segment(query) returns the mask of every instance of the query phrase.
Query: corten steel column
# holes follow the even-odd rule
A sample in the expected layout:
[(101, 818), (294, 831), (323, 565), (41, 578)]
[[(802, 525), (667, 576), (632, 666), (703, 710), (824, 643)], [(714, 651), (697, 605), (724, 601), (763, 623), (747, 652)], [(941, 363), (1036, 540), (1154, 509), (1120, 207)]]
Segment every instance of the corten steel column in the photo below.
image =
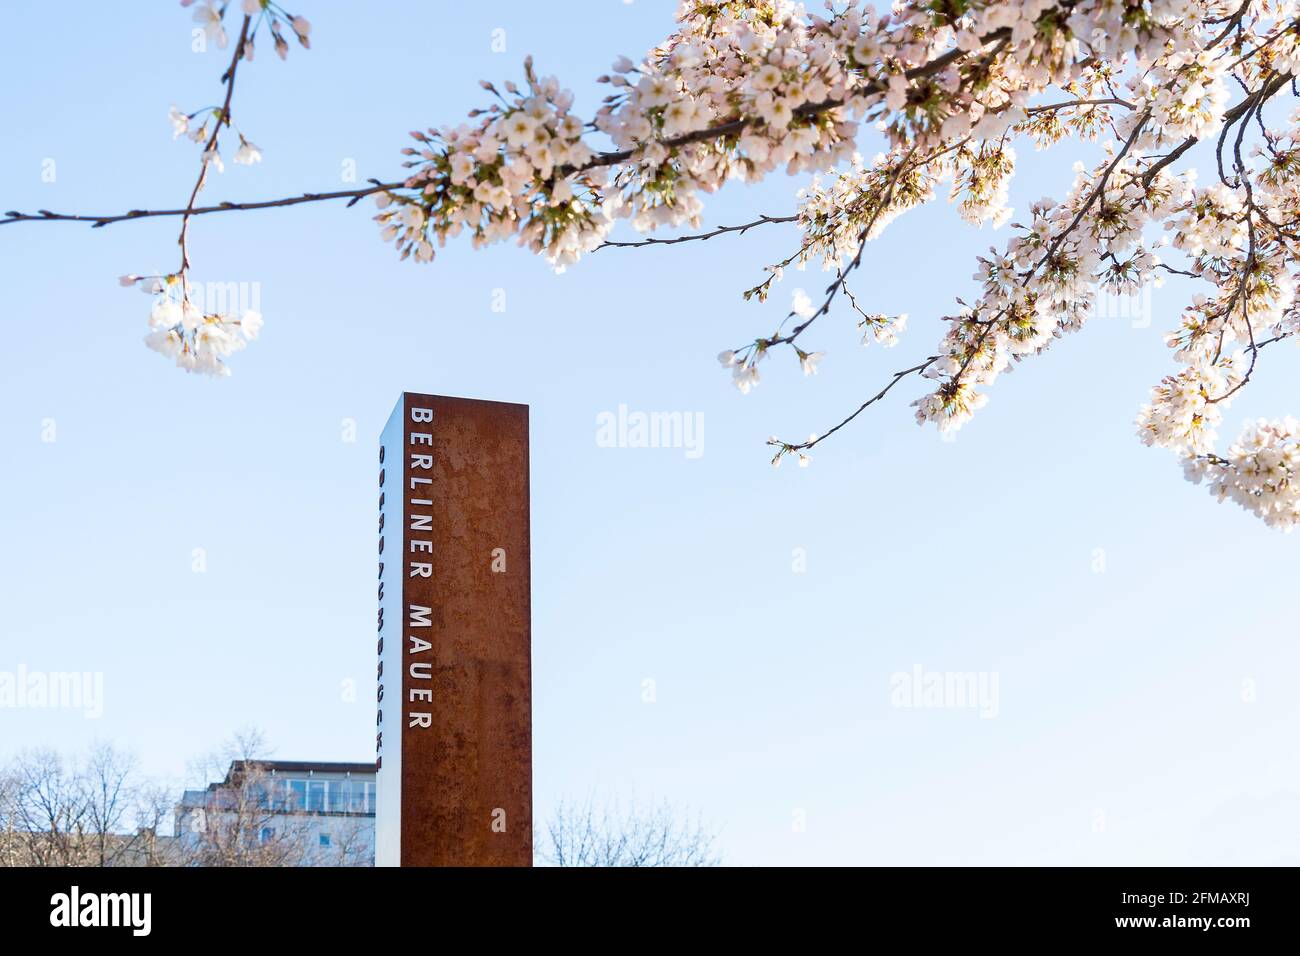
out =
[(529, 475), (528, 406), (404, 392), (380, 439), (380, 471), (376, 865), (530, 866), (532, 862)]

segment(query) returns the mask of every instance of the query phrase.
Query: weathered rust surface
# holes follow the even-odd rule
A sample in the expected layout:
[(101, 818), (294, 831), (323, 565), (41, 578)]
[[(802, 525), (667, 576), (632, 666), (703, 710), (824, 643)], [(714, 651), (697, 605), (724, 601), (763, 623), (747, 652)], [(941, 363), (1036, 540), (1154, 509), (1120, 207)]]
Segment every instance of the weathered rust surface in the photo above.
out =
[(394, 508), (385, 507), (385, 584), (402, 588), (400, 621), (388, 621), (380, 636), (401, 642), (401, 655), (380, 655), (386, 670), (397, 664), (401, 675), (380, 672), (380, 684), (401, 692), (397, 705), (385, 709), (381, 755), (400, 743), (400, 864), (404, 866), (529, 866), (532, 861), (530, 536), (528, 406), (405, 392), (396, 412), (402, 413), (402, 449), (384, 447), (387, 501), (402, 495), (401, 527), (393, 527)]

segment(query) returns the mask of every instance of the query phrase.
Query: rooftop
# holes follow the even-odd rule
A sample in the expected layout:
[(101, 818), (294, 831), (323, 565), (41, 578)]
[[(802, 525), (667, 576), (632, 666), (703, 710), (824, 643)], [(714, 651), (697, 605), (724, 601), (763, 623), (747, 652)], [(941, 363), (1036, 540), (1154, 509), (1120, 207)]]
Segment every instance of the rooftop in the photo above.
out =
[(243, 772), (248, 765), (263, 772), (300, 774), (325, 773), (349, 773), (356, 774), (376, 772), (376, 765), (372, 762), (330, 762), (267, 760), (256, 760), (250, 761), (239, 760), (232, 761), (228, 774)]

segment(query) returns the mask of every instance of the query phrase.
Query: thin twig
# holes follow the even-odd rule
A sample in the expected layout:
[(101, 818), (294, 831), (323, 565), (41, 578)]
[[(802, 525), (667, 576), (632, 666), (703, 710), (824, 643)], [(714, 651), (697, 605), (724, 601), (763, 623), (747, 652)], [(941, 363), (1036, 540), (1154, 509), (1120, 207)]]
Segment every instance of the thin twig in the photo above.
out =
[(789, 223), (798, 220), (798, 214), (776, 217), (764, 215), (750, 222), (744, 224), (718, 227), (705, 232), (669, 238), (650, 238), (634, 241), (606, 241), (597, 246), (597, 250), (605, 248), (630, 248), (654, 245), (670, 245), (693, 241), (704, 241), (717, 236), (732, 233), (743, 234), (750, 229), (765, 224)]
[(196, 216), (222, 212), (256, 210), (338, 199), (349, 199), (349, 207), (368, 195), (404, 187), (404, 182), (383, 183), (370, 178), (371, 186), (357, 189), (317, 193), (304, 193), (300, 195), (271, 200), (247, 202), (223, 202), (212, 206), (155, 210), (132, 210), (122, 214), (104, 215), (80, 215), (62, 214), (41, 210), (34, 214), (25, 214), (12, 211), (5, 213), (6, 218), (0, 219), (0, 225), (25, 221), (63, 221), (86, 222), (96, 228), (122, 221), (158, 217)]
[(837, 424), (818, 436), (805, 442), (797, 444), (790, 444), (779, 441), (769, 441), (768, 444), (781, 446), (782, 453), (809, 450), (848, 424), (874, 403), (884, 398), (898, 382), (910, 375), (920, 373), (927, 369), (940, 358), (937, 354), (929, 357), (922, 363), (894, 373), (890, 381), (877, 393), (865, 401), (853, 412)]
[(217, 113), (212, 133), (204, 146), (200, 172), (181, 218), (181, 226), (178, 241), (181, 251), (181, 261), (178, 273), (184, 276), (188, 271), (190, 264), (188, 252), (188, 227), (195, 201), (206, 183), (210, 165), (217, 160), (218, 139), (223, 126), (230, 126), (231, 108), (238, 65), (243, 56), (248, 37), (251, 16), (245, 14), (230, 65), (222, 78), (226, 88), (223, 105)]

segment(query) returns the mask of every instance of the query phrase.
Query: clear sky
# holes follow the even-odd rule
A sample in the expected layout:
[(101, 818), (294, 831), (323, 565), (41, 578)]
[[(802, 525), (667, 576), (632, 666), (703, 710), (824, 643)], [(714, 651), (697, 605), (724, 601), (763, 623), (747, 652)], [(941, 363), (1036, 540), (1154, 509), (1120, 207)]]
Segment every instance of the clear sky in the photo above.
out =
[[(819, 431), (935, 347), (954, 297), (973, 293), (974, 256), (1006, 235), (968, 228), (944, 201), (896, 221), (872, 247), (854, 289), (871, 309), (912, 315), (899, 347), (862, 349), (845, 307), (808, 333), (827, 354), (819, 377), (802, 377), (792, 354), (769, 358), (761, 386), (742, 397), (713, 356), (775, 326), (796, 287), (819, 291), (823, 274), (790, 274), (766, 306), (739, 297), (798, 242), (787, 226), (681, 247), (599, 251), (561, 275), (511, 244), (476, 252), (456, 242), (426, 266), (398, 262), (361, 206), (322, 205), (198, 218), (190, 230), (196, 281), (258, 283), (266, 328), (221, 381), (186, 375), (143, 346), (149, 301), (114, 278), (175, 268), (175, 221), (0, 228), (6, 344), (0, 383), (0, 670), (102, 672), (103, 716), (67, 710), (0, 709), (0, 757), (36, 744), (73, 752), (100, 738), (134, 749), (147, 773), (182, 782), (189, 761), (248, 724), (263, 728), (281, 759), (368, 760), (373, 752), (376, 448), (380, 430), (402, 389), (529, 403), (532, 417), (534, 742), (537, 813), (590, 794), (672, 802), (704, 816), (729, 863), (1300, 863), (1295, 544), (1183, 480), (1172, 454), (1140, 445), (1131, 423), (1150, 386), (1174, 367), (1161, 340), (1190, 291), (1171, 284), (1150, 293), (1151, 324), (1103, 317), (996, 384), (987, 407), (950, 443), (913, 423), (908, 405), (921, 391), (911, 380), (817, 451), (811, 468), (769, 468), (764, 439)], [(593, 81), (620, 52), (637, 57), (671, 28), (672, 2), (601, 0), (566, 12), (527, 2), (350, 4), (304, 0), (314, 45), (280, 62), (267, 46), (239, 73), (235, 119), (266, 159), (216, 176), (204, 198), (241, 200), (343, 188), (342, 171), (393, 179), (409, 129), (457, 121), (486, 98), (477, 80), (518, 78), (528, 52), (592, 113), (602, 92)], [(173, 5), (85, 4), (63, 17), (32, 4), (11, 7), (0, 106), (0, 209), (105, 212), (183, 204), (196, 172), (197, 147), (172, 138), (166, 110), (215, 103), (227, 53), (191, 53), (189, 13)], [(704, 451), (599, 447), (596, 417), (619, 408), (702, 414)], [(890, 676), (919, 669), (997, 675), (996, 709), (894, 707)], [(1294, 347), (1271, 349), (1226, 421), (1296, 412)], [(791, 211), (801, 181), (780, 176), (757, 187), (732, 186), (705, 205), (710, 224)], [(1023, 147), (1013, 205), (1066, 192), (1079, 148), (1039, 154)]]

